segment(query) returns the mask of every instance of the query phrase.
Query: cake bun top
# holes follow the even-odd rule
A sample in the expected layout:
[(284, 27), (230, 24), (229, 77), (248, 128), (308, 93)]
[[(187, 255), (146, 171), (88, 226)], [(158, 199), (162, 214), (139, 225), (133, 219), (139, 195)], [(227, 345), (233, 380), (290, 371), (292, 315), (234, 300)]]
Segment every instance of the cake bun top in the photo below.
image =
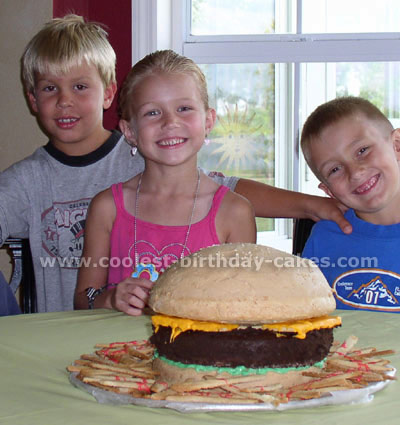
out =
[(320, 270), (313, 262), (270, 247), (248, 243), (216, 245), (203, 249), (171, 265), (158, 279), (150, 294), (149, 305), (155, 312), (195, 320), (242, 324), (257, 324), (293, 321), (326, 315), (335, 309), (336, 305), (331, 288)]

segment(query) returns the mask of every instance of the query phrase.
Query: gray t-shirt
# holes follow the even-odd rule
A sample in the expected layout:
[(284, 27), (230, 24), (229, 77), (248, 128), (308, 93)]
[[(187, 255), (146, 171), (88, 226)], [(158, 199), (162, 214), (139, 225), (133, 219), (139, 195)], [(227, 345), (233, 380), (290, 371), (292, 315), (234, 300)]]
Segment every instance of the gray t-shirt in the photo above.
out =
[[(125, 181), (144, 170), (144, 161), (138, 152), (133, 158), (130, 153), (130, 147), (118, 131), (114, 131), (108, 140), (95, 151), (87, 155), (76, 157), (71, 157), (59, 151), (50, 143), (36, 150), (32, 155), (10, 167), (0, 174), (0, 246), (7, 237), (29, 238), (35, 274), (38, 312), (72, 310), (79, 261), (82, 253), (85, 221), (89, 204), (94, 195), (116, 183)], [(234, 189), (238, 179), (234, 177), (224, 178), (215, 177), (218, 182)]]

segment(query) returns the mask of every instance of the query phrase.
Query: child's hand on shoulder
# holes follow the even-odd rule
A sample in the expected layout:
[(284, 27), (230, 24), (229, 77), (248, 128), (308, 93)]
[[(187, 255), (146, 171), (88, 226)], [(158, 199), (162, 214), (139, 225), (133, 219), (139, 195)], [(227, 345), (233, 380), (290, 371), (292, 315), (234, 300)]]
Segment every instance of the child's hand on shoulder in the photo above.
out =
[(348, 207), (344, 205), (337, 200), (333, 198), (329, 198), (314, 196), (316, 197), (311, 197), (312, 201), (309, 205), (309, 218), (315, 221), (324, 220), (328, 220), (335, 221), (339, 226), (344, 233), (349, 234), (352, 232), (352, 225), (348, 222), (344, 216), (344, 214), (348, 209)]
[(117, 285), (111, 300), (112, 307), (116, 310), (120, 311), (133, 316), (138, 316), (142, 314), (148, 300), (150, 290), (155, 283), (149, 280), (141, 278), (136, 278), (128, 277)]

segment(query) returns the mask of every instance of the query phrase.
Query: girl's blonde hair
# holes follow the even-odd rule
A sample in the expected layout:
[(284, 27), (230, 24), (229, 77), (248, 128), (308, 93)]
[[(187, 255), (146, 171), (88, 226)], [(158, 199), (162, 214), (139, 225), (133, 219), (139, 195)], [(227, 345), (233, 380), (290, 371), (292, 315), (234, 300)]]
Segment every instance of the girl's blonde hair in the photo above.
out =
[(47, 23), (31, 40), (26, 47), (21, 59), (21, 74), (25, 90), (29, 93), (34, 93), (35, 83), (35, 74), (40, 73), (49, 73), (57, 75), (64, 75), (74, 66), (80, 65), (84, 62), (97, 68), (104, 87), (116, 82), (115, 70), (116, 62), (116, 55), (108, 40), (108, 34), (99, 23), (87, 22), (80, 16), (71, 14), (61, 18), (56, 18)]
[(200, 94), (206, 112), (209, 108), (206, 78), (200, 68), (189, 58), (182, 56), (171, 50), (160, 50), (152, 53), (146, 56), (134, 65), (127, 76), (122, 87), (119, 99), (119, 112), (122, 119), (130, 121), (132, 112), (131, 107), (134, 102), (132, 98), (132, 94), (136, 86), (146, 77), (150, 75), (161, 74), (186, 74), (192, 76), (197, 82)]

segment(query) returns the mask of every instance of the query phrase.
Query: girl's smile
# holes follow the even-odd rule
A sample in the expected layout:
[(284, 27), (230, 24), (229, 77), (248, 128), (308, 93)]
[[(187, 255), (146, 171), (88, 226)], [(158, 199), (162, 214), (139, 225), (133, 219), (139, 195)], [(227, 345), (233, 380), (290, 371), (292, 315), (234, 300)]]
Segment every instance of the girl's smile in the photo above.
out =
[(187, 142), (187, 139), (179, 138), (172, 138), (174, 139), (162, 140), (156, 143), (162, 148), (166, 148), (168, 149), (181, 147), (180, 146)]

